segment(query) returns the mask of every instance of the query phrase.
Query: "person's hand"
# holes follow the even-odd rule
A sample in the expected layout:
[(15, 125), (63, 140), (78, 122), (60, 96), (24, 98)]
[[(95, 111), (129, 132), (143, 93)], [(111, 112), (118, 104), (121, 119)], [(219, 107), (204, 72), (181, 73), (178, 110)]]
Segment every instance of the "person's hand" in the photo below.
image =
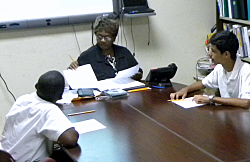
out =
[(69, 69), (73, 69), (71, 70), (78, 69), (76, 68), (80, 65), (78, 65), (78, 61), (73, 61), (75, 62), (72, 62), (68, 68)]
[(184, 88), (179, 91), (174, 93), (172, 93), (170, 95), (170, 99), (172, 100), (179, 99), (181, 96), (181, 99), (185, 99), (185, 98), (187, 95), (188, 90)]
[(142, 74), (143, 73), (139, 72), (137, 73), (131, 77), (133, 79), (139, 81), (142, 79)]
[(193, 101), (194, 101), (198, 104), (208, 104), (209, 102), (209, 97), (206, 97), (202, 95), (194, 95)]

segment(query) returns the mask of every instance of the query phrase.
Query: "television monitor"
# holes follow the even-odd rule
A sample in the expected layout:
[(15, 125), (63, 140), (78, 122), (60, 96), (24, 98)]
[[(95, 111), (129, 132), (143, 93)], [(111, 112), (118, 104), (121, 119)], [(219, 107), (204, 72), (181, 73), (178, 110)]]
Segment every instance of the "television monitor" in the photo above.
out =
[(128, 0), (123, 0), (124, 6), (128, 7), (141, 6), (147, 6), (148, 4), (147, 5), (147, 0), (132, 0), (134, 1)]
[(171, 87), (172, 85), (171, 81), (169, 80), (171, 79), (175, 76), (177, 69), (177, 67), (173, 62), (166, 67), (156, 68), (150, 69), (148, 76), (147, 76), (145, 81), (149, 83), (150, 86), (155, 87), (163, 88), (166, 87)]
[(150, 8), (149, 8), (147, 0), (121, 0), (122, 2), (123, 12), (126, 13), (132, 14), (139, 13), (145, 13), (154, 12), (154, 10)]

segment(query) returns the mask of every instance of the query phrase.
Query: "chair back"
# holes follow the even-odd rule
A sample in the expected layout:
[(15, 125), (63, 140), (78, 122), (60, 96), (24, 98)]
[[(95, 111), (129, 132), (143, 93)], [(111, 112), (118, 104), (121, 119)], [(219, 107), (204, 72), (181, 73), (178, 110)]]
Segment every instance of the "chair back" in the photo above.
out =
[(0, 161), (3, 162), (15, 162), (14, 158), (7, 152), (3, 150), (0, 150)]

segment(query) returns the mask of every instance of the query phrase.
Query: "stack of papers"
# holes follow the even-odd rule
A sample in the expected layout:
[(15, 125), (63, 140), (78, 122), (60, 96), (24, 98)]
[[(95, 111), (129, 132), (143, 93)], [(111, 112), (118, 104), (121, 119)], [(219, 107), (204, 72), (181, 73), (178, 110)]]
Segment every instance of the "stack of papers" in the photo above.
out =
[(136, 81), (130, 78), (121, 78), (115, 79), (117, 78), (111, 78), (113, 79), (109, 79), (98, 81), (97, 86), (97, 88), (101, 91), (113, 89), (121, 89), (125, 90), (134, 89), (145, 87), (145, 84), (138, 81)]
[(136, 81), (130, 78), (132, 76), (136, 73), (137, 73), (139, 69), (139, 65), (137, 65), (128, 69), (122, 70), (124, 71), (119, 71), (116, 77), (115, 78), (98, 81), (90, 64), (88, 64), (79, 67), (75, 70), (68, 69), (63, 71), (65, 79), (72, 89), (87, 88), (96, 88), (102, 91), (110, 89), (123, 89), (125, 90), (139, 88), (145, 87), (145, 84), (138, 81)]

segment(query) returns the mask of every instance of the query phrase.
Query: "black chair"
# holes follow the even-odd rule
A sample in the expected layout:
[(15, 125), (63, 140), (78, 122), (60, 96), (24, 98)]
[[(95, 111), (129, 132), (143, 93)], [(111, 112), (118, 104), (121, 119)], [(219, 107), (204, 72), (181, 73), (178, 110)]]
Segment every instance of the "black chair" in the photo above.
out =
[(1, 162), (15, 162), (14, 158), (7, 152), (3, 150), (0, 150), (0, 156)]

